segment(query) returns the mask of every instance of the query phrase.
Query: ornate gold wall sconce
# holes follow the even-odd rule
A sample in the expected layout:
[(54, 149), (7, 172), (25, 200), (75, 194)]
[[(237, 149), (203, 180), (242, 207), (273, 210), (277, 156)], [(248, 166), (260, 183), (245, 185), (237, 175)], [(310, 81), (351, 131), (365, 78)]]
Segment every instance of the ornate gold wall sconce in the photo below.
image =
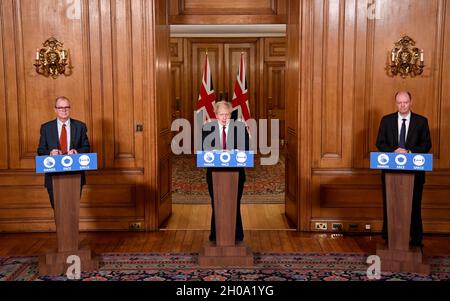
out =
[(399, 41), (395, 43), (395, 47), (391, 50), (390, 61), (390, 65), (387, 66), (387, 69), (390, 76), (395, 76), (399, 74), (402, 78), (406, 78), (408, 75), (414, 77), (423, 73), (424, 63), (424, 51), (415, 47), (415, 41), (408, 36), (403, 36)]
[(66, 72), (66, 66), (68, 65), (69, 58), (69, 54), (67, 50), (63, 49), (63, 44), (53, 37), (52, 37), (43, 42), (43, 48), (37, 49), (36, 54), (35, 62), (36, 72), (47, 77), (51, 76), (55, 80), (59, 75), (63, 75), (67, 76), (71, 74), (71, 68), (67, 67), (70, 71)]

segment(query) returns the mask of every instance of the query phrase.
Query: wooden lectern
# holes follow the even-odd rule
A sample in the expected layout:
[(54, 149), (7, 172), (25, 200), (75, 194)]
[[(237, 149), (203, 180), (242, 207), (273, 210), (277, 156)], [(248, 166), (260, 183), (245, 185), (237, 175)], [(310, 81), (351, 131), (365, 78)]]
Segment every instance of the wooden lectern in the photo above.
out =
[(414, 183), (414, 173), (396, 173), (385, 173), (386, 189), (387, 214), (388, 232), (388, 246), (381, 244), (377, 245), (377, 255), (380, 256), (381, 264), (381, 271), (402, 272), (414, 272), (426, 274), (430, 274), (430, 266), (422, 262), (422, 253), (420, 247), (409, 247), (412, 202)]
[(219, 267), (230, 266), (253, 266), (253, 255), (249, 247), (243, 242), (236, 243), (235, 239), (236, 223), (238, 179), (238, 171), (222, 171), (218, 172), (213, 172), (214, 208), (215, 213), (216, 243), (210, 242), (203, 247), (199, 255), (199, 265), (204, 266), (215, 266)]
[(55, 173), (52, 176), (55, 205), (55, 216), (57, 240), (57, 252), (47, 253), (39, 258), (39, 275), (58, 275), (65, 274), (72, 262), (67, 263), (67, 258), (72, 255), (79, 256), (81, 265), (81, 271), (93, 271), (98, 269), (98, 262), (91, 258), (91, 252), (89, 248), (85, 248), (79, 249), (79, 222), (80, 200), (80, 185), (81, 177), (80, 173), (63, 173), (59, 174)]

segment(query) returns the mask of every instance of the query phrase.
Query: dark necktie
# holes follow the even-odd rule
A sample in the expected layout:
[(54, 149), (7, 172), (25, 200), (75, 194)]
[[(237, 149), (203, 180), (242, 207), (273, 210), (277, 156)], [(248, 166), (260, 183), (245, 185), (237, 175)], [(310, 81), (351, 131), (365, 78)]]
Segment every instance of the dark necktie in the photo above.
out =
[(406, 149), (405, 143), (406, 129), (406, 123), (405, 125), (406, 120), (404, 117), (402, 120), (403, 122), (401, 127), (400, 134), (399, 147), (405, 149)]
[(222, 143), (223, 149), (226, 149), (226, 130), (225, 132), (226, 126), (223, 126), (222, 135)]
[(67, 135), (66, 126), (64, 123), (62, 126), (60, 138), (60, 146), (62, 154), (67, 154)]

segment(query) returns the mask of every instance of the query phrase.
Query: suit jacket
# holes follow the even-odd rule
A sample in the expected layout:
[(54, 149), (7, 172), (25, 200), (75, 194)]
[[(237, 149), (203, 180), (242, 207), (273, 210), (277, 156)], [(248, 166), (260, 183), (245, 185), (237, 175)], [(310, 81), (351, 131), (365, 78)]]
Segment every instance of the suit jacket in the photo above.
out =
[[(406, 149), (414, 153), (428, 153), (430, 150), (432, 145), (431, 143), (430, 132), (427, 119), (423, 116), (411, 112), (411, 117), (405, 144)], [(398, 117), (398, 111), (384, 116), (381, 120), (376, 145), (379, 151), (384, 152), (393, 152), (398, 148), (399, 140)], [(416, 174), (425, 180), (425, 172), (416, 172)]]
[[(244, 123), (239, 121), (231, 121), (229, 129), (228, 129), (226, 145), (228, 150), (234, 149), (249, 150), (249, 135)], [(204, 125), (202, 129), (202, 142), (205, 142), (205, 139), (214, 137), (210, 146), (206, 147), (202, 144), (202, 150), (220, 150), (222, 149), (219, 132), (223, 128), (219, 124), (217, 120), (211, 122)], [(239, 171), (239, 181), (245, 182), (245, 168), (207, 168), (207, 177), (212, 177), (212, 170), (225, 171), (235, 170)], [(241, 136), (243, 132), (244, 136)]]
[[(39, 145), (37, 151), (38, 155), (42, 156), (45, 155), (49, 155), (52, 149), (60, 149), (57, 124), (57, 119), (48, 122), (41, 125), (40, 134), (40, 138)], [(70, 118), (70, 145), (69, 149), (76, 149), (78, 153), (88, 153), (90, 150), (90, 146), (89, 141), (87, 135), (87, 130), (86, 126), (83, 122)], [(51, 174), (45, 174), (45, 187), (51, 190), (52, 188), (52, 183)], [(81, 185), (85, 185), (85, 177), (84, 172), (82, 172), (81, 181)]]

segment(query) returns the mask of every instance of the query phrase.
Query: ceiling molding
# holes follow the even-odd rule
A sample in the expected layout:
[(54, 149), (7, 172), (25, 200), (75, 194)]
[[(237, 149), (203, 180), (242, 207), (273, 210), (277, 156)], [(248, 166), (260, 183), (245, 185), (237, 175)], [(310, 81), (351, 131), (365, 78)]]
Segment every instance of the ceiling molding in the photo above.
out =
[(170, 25), (170, 36), (173, 37), (286, 37), (286, 24), (256, 24), (252, 25), (246, 24), (244, 25)]

